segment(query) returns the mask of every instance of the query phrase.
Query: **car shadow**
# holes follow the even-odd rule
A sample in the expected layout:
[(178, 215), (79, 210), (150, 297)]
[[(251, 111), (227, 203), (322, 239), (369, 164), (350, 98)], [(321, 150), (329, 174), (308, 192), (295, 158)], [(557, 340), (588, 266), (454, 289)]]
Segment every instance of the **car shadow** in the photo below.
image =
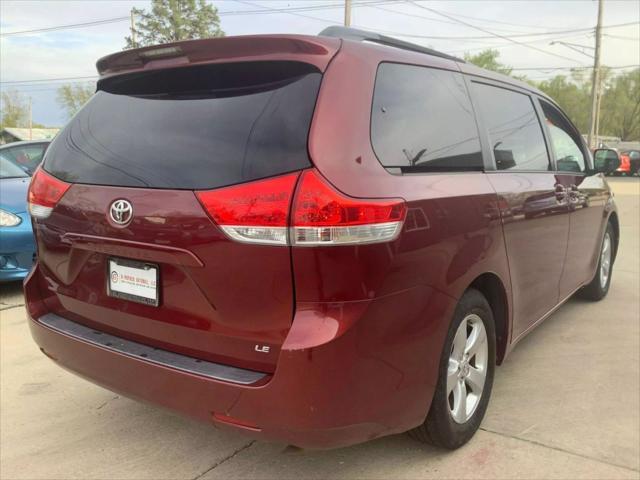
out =
[(0, 309), (2, 309), (13, 306), (22, 305), (24, 304), (23, 290), (21, 281), (15, 281), (17, 282), (0, 283)]

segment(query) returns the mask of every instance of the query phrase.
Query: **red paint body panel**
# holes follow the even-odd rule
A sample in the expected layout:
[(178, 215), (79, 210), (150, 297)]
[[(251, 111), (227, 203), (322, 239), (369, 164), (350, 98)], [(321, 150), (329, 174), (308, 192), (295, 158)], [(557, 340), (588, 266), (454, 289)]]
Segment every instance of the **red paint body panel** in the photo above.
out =
[[(406, 52), (397, 53), (384, 47), (368, 46), (345, 42), (340, 53), (331, 64), (323, 82), (311, 132), (310, 153), (315, 166), (342, 192), (355, 197), (403, 197), (409, 208), (406, 225), (399, 239), (389, 244), (351, 247), (338, 249), (318, 248), (312, 250), (296, 249), (293, 254), (297, 301), (335, 301), (372, 298), (419, 285), (435, 288), (455, 298), (460, 296), (476, 276), (488, 271), (497, 274), (508, 286), (508, 274), (496, 194), (486, 176), (480, 173), (392, 175), (383, 168), (373, 151), (369, 137), (369, 121), (376, 69), (380, 62), (390, 60), (426, 63), (434, 67), (456, 69), (456, 64), (449, 60)], [(304, 275), (313, 264), (321, 275)], [(357, 89), (345, 89), (344, 84), (358, 85)]]
[(555, 176), (552, 172), (530, 173), (512, 173), (498, 172), (486, 175), (503, 202), (502, 212), (506, 249), (509, 260), (511, 282), (513, 290), (514, 319), (513, 328), (513, 336), (518, 336), (556, 305), (559, 299), (558, 283), (562, 273), (569, 230), (569, 210), (566, 204), (557, 202), (554, 191), (556, 182)]
[[(34, 338), (44, 353), (64, 367), (94, 382), (125, 395), (159, 404), (205, 421), (212, 421), (213, 413), (220, 413), (259, 427), (260, 433), (253, 428), (250, 433), (261, 438), (276, 439), (303, 447), (322, 448), (346, 445), (389, 434), (405, 431), (424, 419), (433, 390), (436, 369), (431, 352), (440, 350), (447, 325), (438, 320), (452, 315), (455, 301), (448, 296), (427, 288), (417, 288), (379, 299), (357, 302), (326, 304), (306, 304), (299, 307), (288, 338), (282, 348), (277, 370), (265, 385), (254, 387), (220, 382), (153, 365), (82, 342), (53, 331), (34, 320), (43, 307), (40, 302), (44, 292), (35, 280), (41, 273), (36, 269), (25, 285), (29, 299), (30, 327)], [(418, 346), (427, 348), (414, 357)]]
[[(311, 63), (324, 72), (307, 146), (312, 164), (340, 193), (357, 198), (401, 198), (409, 208), (403, 229), (397, 239), (386, 243), (323, 247), (296, 247), (253, 245), (230, 241), (209, 217), (191, 191), (73, 185), (47, 220), (34, 221), (40, 260), (25, 284), (31, 331), (41, 349), (62, 366), (114, 391), (168, 407), (227, 428), (241, 429), (258, 438), (275, 439), (304, 447), (336, 447), (407, 430), (424, 422), (432, 400), (443, 343), (458, 299), (480, 275), (489, 275), (499, 283), (505, 301), (501, 346), (503, 352), (563, 299), (593, 277), (604, 226), (615, 208), (603, 176), (544, 173), (481, 172), (396, 175), (384, 169), (373, 151), (370, 139), (371, 105), (377, 67), (385, 60), (478, 74), (482, 72), (447, 59), (368, 44), (305, 36), (255, 36), (179, 43), (183, 56), (143, 63), (132, 50), (100, 59), (98, 65), (103, 76), (206, 62), (288, 59)], [(263, 383), (247, 386), (199, 377), (112, 352), (51, 330), (36, 320), (49, 311), (96, 329), (178, 353), (268, 373)], [(161, 266), (162, 309), (108, 297), (105, 288), (106, 261), (109, 255), (152, 262)], [(120, 228), (106, 219), (107, 206), (122, 197), (136, 206), (133, 223)], [(556, 185), (575, 186), (570, 202), (559, 203), (553, 191)], [(253, 349), (256, 344), (271, 346), (267, 355)]]
[[(276, 247), (245, 245), (230, 241), (210, 219), (192, 192), (78, 185), (72, 185), (48, 220), (37, 222), (37, 240), (43, 282), (57, 295), (50, 300), (51, 311), (95, 328), (155, 346), (206, 359), (269, 372), (274, 369), (280, 347), (290, 326), (293, 312), (293, 290), (288, 250)], [(107, 260), (110, 255), (159, 264), (162, 289), (162, 309), (107, 296), (106, 289)], [(124, 228), (114, 226), (105, 213), (112, 201), (124, 197), (136, 205), (135, 220)], [(253, 347), (258, 342), (272, 347), (268, 355), (256, 352)]]
[(569, 195), (570, 225), (566, 254), (559, 289), (559, 296), (561, 300), (574, 292), (577, 286), (592, 278), (596, 271), (599, 259), (600, 244), (603, 237), (609, 216), (614, 209), (613, 196), (603, 176), (597, 175), (584, 176), (565, 172), (557, 175), (557, 181), (568, 189)]

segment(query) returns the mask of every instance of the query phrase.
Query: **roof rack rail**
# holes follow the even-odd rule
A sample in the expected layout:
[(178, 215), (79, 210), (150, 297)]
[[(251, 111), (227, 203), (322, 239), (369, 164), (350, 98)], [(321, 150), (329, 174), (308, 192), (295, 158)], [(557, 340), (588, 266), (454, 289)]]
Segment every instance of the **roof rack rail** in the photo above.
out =
[(373, 32), (349, 27), (337, 26), (330, 26), (321, 31), (318, 35), (321, 36), (332, 37), (357, 41), (365, 41), (430, 55), (452, 60), (457, 62), (466, 63), (463, 59), (434, 50), (423, 46), (386, 36)]

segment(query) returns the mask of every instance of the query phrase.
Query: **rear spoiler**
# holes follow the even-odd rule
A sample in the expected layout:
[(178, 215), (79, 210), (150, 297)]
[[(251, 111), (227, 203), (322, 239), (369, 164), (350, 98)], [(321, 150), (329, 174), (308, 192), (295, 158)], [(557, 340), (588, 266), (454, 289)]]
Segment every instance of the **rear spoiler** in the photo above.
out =
[(210, 63), (249, 61), (267, 61), (271, 60), (300, 61), (314, 65), (323, 73), (329, 62), (340, 48), (341, 40), (333, 38), (297, 35), (248, 35), (185, 41), (121, 51), (104, 57), (98, 60), (96, 65), (99, 75), (104, 78), (119, 74)]

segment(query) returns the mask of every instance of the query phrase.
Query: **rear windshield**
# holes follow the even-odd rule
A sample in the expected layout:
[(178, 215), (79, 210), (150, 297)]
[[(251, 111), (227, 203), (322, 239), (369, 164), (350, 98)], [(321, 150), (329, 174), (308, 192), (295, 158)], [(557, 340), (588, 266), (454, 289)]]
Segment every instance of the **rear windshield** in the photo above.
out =
[(46, 155), (44, 170), (63, 180), (79, 183), (121, 186), (182, 189), (209, 189), (262, 178), (308, 167), (307, 137), (322, 75), (314, 67), (296, 62), (256, 62), (182, 68), (105, 80), (98, 86), (99, 90), (52, 142)]

